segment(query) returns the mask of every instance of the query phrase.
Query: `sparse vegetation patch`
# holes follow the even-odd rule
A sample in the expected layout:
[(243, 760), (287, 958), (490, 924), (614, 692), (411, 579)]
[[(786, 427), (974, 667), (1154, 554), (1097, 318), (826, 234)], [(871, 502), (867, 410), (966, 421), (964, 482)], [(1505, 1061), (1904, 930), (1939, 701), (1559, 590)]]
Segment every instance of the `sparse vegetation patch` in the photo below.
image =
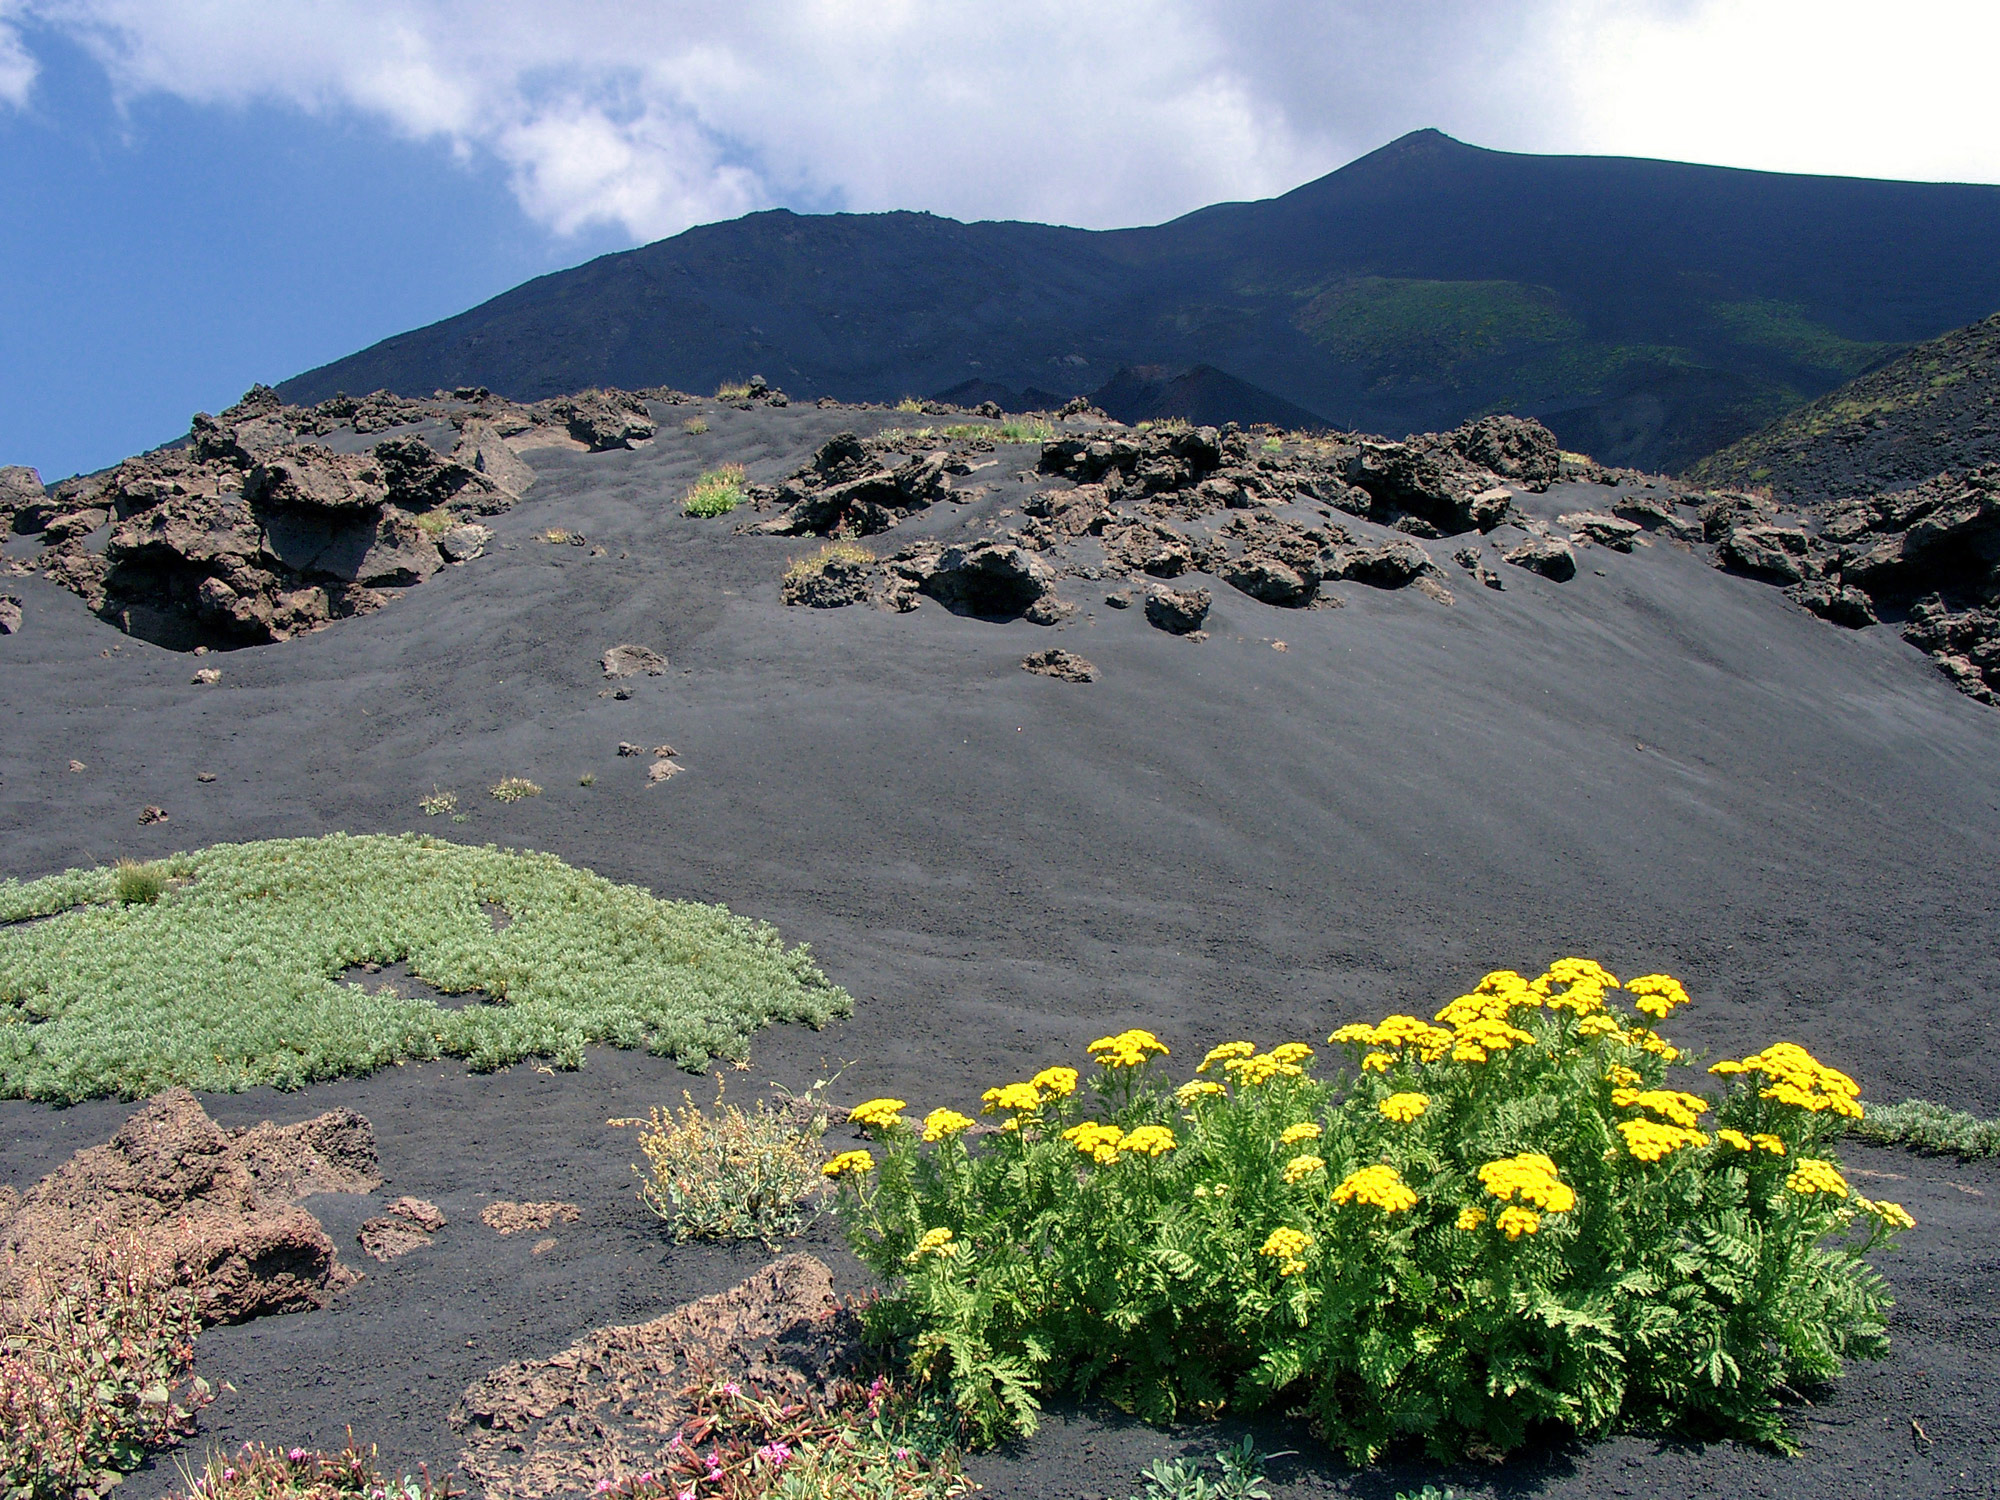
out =
[(1920, 1153), (1955, 1156), (1969, 1161), (2000, 1156), (2000, 1120), (1983, 1120), (1969, 1113), (1924, 1100), (1909, 1100), (1890, 1106), (1871, 1105), (1865, 1117), (1852, 1121), (1851, 1134), (1873, 1144), (1902, 1146)]
[[(289, 1089), (410, 1059), (453, 1055), (486, 1070), (536, 1055), (575, 1068), (592, 1042), (642, 1048), (699, 1069), (713, 1056), (744, 1057), (750, 1032), (778, 1018), (820, 1025), (851, 1008), (800, 947), (787, 950), (775, 930), (714, 906), (663, 900), (537, 854), (467, 846), (412, 834), (289, 840), (219, 846), (163, 861), (180, 882), (152, 904), (120, 902), (115, 870), (70, 871), (41, 881), (0, 883), (0, 931), (0, 1096), (70, 1101), (106, 1094), (142, 1097), (172, 1085), (230, 1092), (265, 1083)], [(487, 1002), (456, 1009), (339, 981), (354, 964), (399, 962), (443, 994), (479, 993)], [(512, 918), (498, 931), (488, 906)]]
[(541, 795), (543, 788), (531, 780), (521, 777), (507, 777), (494, 784), (489, 790), (489, 794), (494, 800), (509, 803)]
[(701, 474), (687, 492), (683, 500), (683, 514), (697, 518), (715, 518), (732, 512), (743, 500), (744, 466), (740, 464), (728, 464)]
[(647, 1161), (638, 1195), (648, 1210), (671, 1226), (676, 1240), (754, 1238), (774, 1249), (782, 1238), (798, 1233), (805, 1223), (807, 1205), (822, 1186), (820, 1141), (827, 1125), (826, 1111), (813, 1094), (794, 1102), (791, 1108), (774, 1109), (762, 1099), (750, 1110), (723, 1103), (723, 1084), (718, 1078), (715, 1104), (706, 1112), (684, 1091), (681, 1110), (654, 1108), (646, 1118), (612, 1122), (639, 1128), (638, 1143)]

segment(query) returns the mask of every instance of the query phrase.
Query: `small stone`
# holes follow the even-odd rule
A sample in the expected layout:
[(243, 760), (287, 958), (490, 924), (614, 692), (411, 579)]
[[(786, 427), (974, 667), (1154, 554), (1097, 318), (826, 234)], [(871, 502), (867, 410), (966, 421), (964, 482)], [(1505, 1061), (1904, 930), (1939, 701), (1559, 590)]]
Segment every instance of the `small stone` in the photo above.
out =
[(646, 784), (650, 786), (660, 784), (670, 779), (684, 768), (673, 760), (664, 758), (654, 761), (648, 768)]
[(621, 741), (617, 747), (617, 754), (622, 757), (636, 756), (642, 753), (642, 747), (631, 742)]
[(82, 761), (71, 759), (68, 765), (68, 770), (73, 773), (79, 773), (88, 769)]
[(1095, 666), (1077, 654), (1058, 648), (1051, 647), (1031, 654), (1023, 658), (1021, 665), (1028, 672), (1074, 683), (1086, 683), (1096, 680), (1099, 672)]
[(138, 818), (139, 824), (146, 825), (162, 823), (169, 821), (169, 814), (162, 808), (156, 805), (148, 805), (142, 811)]
[(643, 646), (625, 643), (606, 650), (602, 658), (602, 667), (605, 678), (615, 679), (639, 675), (661, 676), (668, 670), (668, 660), (662, 655)]
[(218, 668), (203, 668), (196, 670), (191, 679), (191, 685), (214, 685), (219, 682), (221, 674)]
[(198, 782), (206, 784), (215, 782), (217, 778), (216, 774), (211, 772), (198, 772), (196, 778)]
[(22, 601), (18, 597), (10, 595), (0, 595), (0, 635), (10, 635), (18, 632), (21, 628), (23, 617)]
[(1129, 608), (1132, 602), (1130, 590), (1118, 590), (1106, 594), (1104, 602), (1110, 607), (1121, 610)]

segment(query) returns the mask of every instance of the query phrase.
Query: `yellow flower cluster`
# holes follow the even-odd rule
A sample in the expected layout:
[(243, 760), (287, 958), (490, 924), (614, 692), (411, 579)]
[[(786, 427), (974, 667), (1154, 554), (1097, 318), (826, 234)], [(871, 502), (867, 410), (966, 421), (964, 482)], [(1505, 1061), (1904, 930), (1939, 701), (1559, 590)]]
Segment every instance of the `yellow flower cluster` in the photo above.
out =
[(1222, 1069), (1231, 1075), (1239, 1087), (1251, 1087), (1265, 1084), (1277, 1077), (1304, 1077), (1303, 1064), (1314, 1055), (1310, 1047), (1300, 1042), (1285, 1042), (1264, 1053), (1234, 1054), (1221, 1060)]
[(1324, 1169), (1324, 1160), (1320, 1156), (1307, 1154), (1294, 1157), (1286, 1165), (1283, 1170), (1283, 1180), (1288, 1185), (1295, 1185), (1304, 1178)]
[(1849, 1118), (1861, 1118), (1864, 1112), (1858, 1101), (1859, 1089), (1852, 1077), (1820, 1063), (1804, 1049), (1792, 1043), (1779, 1043), (1740, 1061), (1721, 1061), (1708, 1070), (1717, 1075), (1763, 1074), (1766, 1084), (1759, 1096), (1815, 1112), (1828, 1111)]
[(1279, 1136), (1279, 1145), (1288, 1147), (1304, 1142), (1318, 1139), (1322, 1134), (1322, 1127), (1315, 1123), (1303, 1122), (1288, 1126)]
[(1273, 1230), (1259, 1250), (1260, 1255), (1279, 1260), (1281, 1277), (1299, 1274), (1307, 1269), (1303, 1256), (1313, 1242), (1310, 1236), (1296, 1229), (1282, 1227)]
[(1063, 1138), (1071, 1142), (1079, 1152), (1092, 1157), (1100, 1165), (1111, 1165), (1118, 1160), (1120, 1146), (1124, 1139), (1122, 1130), (1114, 1125), (1086, 1121), (1063, 1132)]
[(947, 1137), (957, 1135), (973, 1128), (974, 1120), (946, 1107), (932, 1110), (924, 1119), (922, 1129), (923, 1142), (934, 1144)]
[(1469, 1021), (1459, 1027), (1451, 1054), (1453, 1060), (1461, 1062), (1485, 1062), (1492, 1052), (1509, 1050), (1518, 1043), (1531, 1043), (1535, 1040), (1532, 1034), (1502, 1019), (1482, 1018)]
[(1787, 1153), (1784, 1143), (1777, 1135), (1759, 1132), (1752, 1137), (1730, 1127), (1716, 1131), (1716, 1140), (1740, 1151), (1748, 1152), (1754, 1149), (1760, 1149), (1778, 1156), (1783, 1156)]
[(1487, 1163), (1478, 1170), (1478, 1178), (1488, 1193), (1504, 1202), (1519, 1197), (1523, 1203), (1534, 1203), (1548, 1212), (1559, 1213), (1572, 1210), (1577, 1202), (1574, 1190), (1560, 1180), (1558, 1167), (1550, 1158), (1540, 1153), (1523, 1153), (1516, 1156)]
[(1680, 1051), (1648, 1028), (1636, 1027), (1625, 1034), (1625, 1041), (1658, 1056), (1669, 1063), (1679, 1060)]
[(1849, 1186), (1834, 1164), (1823, 1159), (1800, 1158), (1785, 1183), (1791, 1191), (1802, 1195), (1825, 1194), (1846, 1199), (1850, 1193)]
[(1855, 1194), (1854, 1202), (1858, 1207), (1872, 1214), (1894, 1229), (1906, 1230), (1915, 1227), (1915, 1220), (1903, 1207), (1895, 1203), (1881, 1200), (1872, 1201)]
[(906, 1101), (892, 1098), (878, 1098), (864, 1102), (851, 1110), (848, 1118), (850, 1123), (885, 1129), (901, 1123), (900, 1111), (906, 1107)]
[(1329, 1042), (1344, 1045), (1358, 1045), (1381, 1049), (1415, 1048), (1424, 1061), (1436, 1061), (1451, 1044), (1453, 1039), (1451, 1032), (1428, 1024), (1415, 1017), (1400, 1014), (1388, 1016), (1378, 1027), (1363, 1023), (1353, 1023), (1339, 1028), (1329, 1038)]
[(1602, 1010), (1605, 992), (1619, 987), (1619, 980), (1601, 965), (1589, 959), (1570, 957), (1557, 960), (1548, 970), (1528, 987), (1552, 1009), (1568, 1009), (1580, 1017)]
[(1604, 1012), (1596, 1012), (1582, 1017), (1577, 1024), (1577, 1032), (1580, 1037), (1590, 1038), (1619, 1033), (1622, 1029), (1614, 1016)]
[(1223, 1064), (1234, 1059), (1246, 1058), (1254, 1054), (1257, 1050), (1254, 1044), (1248, 1041), (1235, 1041), (1222, 1044), (1210, 1050), (1196, 1070), (1198, 1074), (1207, 1072), (1212, 1065)]
[(1204, 1079), (1195, 1079), (1181, 1086), (1176, 1092), (1175, 1097), (1182, 1105), (1189, 1105), (1199, 1098), (1223, 1095), (1227, 1091), (1220, 1083)]
[(914, 1249), (906, 1258), (906, 1262), (914, 1266), (930, 1255), (947, 1259), (956, 1256), (961, 1246), (953, 1242), (953, 1231), (947, 1227), (937, 1227), (925, 1231)]
[(1634, 1158), (1646, 1162), (1655, 1162), (1685, 1146), (1702, 1146), (1707, 1144), (1707, 1137), (1695, 1130), (1641, 1118), (1619, 1122), (1616, 1127), (1625, 1138), (1628, 1151)]
[(1618, 1087), (1629, 1087), (1639, 1084), (1643, 1077), (1635, 1070), (1619, 1064), (1613, 1064), (1607, 1070), (1606, 1079)]
[(1051, 1067), (1035, 1075), (1029, 1082), (1047, 1099), (1067, 1097), (1075, 1092), (1079, 1078), (1077, 1070), (1066, 1067)]
[(1699, 1116), (1710, 1108), (1709, 1102), (1700, 1096), (1676, 1090), (1639, 1090), (1628, 1086), (1613, 1089), (1612, 1104), (1621, 1108), (1635, 1107), (1647, 1110), (1674, 1125), (1692, 1130), (1699, 1123)]
[(1168, 1055), (1169, 1050), (1152, 1032), (1141, 1029), (1130, 1029), (1114, 1036), (1100, 1039), (1089, 1044), (1087, 1050), (1100, 1067), (1129, 1068), (1141, 1066), (1151, 1054)]
[(1395, 1213), (1414, 1207), (1418, 1200), (1416, 1193), (1406, 1185), (1394, 1167), (1385, 1164), (1361, 1168), (1347, 1177), (1333, 1190), (1332, 1200), (1341, 1206), (1353, 1201), (1375, 1207), (1386, 1213)]
[(1001, 1111), (1016, 1113), (1030, 1112), (1038, 1108), (1042, 1102), (1041, 1091), (1032, 1082), (1019, 1082), (989, 1089), (982, 1094), (982, 1113)]
[(1176, 1148), (1176, 1138), (1169, 1128), (1157, 1125), (1143, 1125), (1136, 1128), (1124, 1137), (1119, 1149), (1125, 1153), (1156, 1157)]
[(1470, 1232), (1477, 1229), (1487, 1221), (1488, 1215), (1484, 1210), (1474, 1207), (1464, 1207), (1459, 1212), (1456, 1222), (1457, 1229), (1463, 1232)]
[(1427, 1111), (1431, 1100), (1426, 1094), (1411, 1092), (1400, 1092), (1389, 1095), (1378, 1103), (1378, 1110), (1382, 1115), (1393, 1122), (1406, 1124), (1414, 1121)]
[(1689, 997), (1681, 984), (1669, 976), (1662, 974), (1650, 974), (1633, 979), (1625, 987), (1628, 993), (1636, 997), (1633, 1002), (1636, 1008), (1658, 1020), (1665, 1020), (1675, 1008), (1689, 1003)]
[(1503, 1231), (1509, 1240), (1516, 1240), (1524, 1234), (1532, 1235), (1538, 1232), (1542, 1217), (1533, 1210), (1518, 1206), (1511, 1206), (1502, 1210), (1495, 1222), (1495, 1227)]
[(839, 1153), (828, 1161), (822, 1168), (822, 1175), (828, 1178), (836, 1178), (849, 1173), (866, 1173), (874, 1168), (874, 1160), (871, 1153), (866, 1150), (857, 1149)]

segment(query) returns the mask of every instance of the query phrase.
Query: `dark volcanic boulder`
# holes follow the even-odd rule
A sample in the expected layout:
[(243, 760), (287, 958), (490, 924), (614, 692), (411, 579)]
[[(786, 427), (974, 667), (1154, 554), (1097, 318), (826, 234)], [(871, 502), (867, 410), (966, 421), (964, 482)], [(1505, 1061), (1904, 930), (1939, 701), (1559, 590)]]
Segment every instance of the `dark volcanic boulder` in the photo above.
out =
[(657, 429), (643, 400), (629, 392), (592, 389), (573, 396), (561, 397), (542, 403), (540, 409), (565, 426), (571, 437), (595, 452), (630, 446), (653, 437)]
[(991, 540), (941, 547), (931, 543), (907, 550), (895, 560), (895, 571), (914, 582), (919, 590), (957, 614), (993, 620), (1024, 618), (1036, 624), (1052, 625), (1072, 611), (1055, 596), (1053, 570), (1020, 546)]
[(1315, 572), (1302, 572), (1273, 557), (1250, 555), (1223, 564), (1221, 574), (1222, 579), (1240, 591), (1265, 603), (1288, 608), (1301, 608), (1313, 601), (1319, 586), (1319, 575)]
[(1559, 476), (1561, 465), (1561, 447), (1553, 434), (1539, 422), (1508, 415), (1493, 415), (1465, 424), (1450, 435), (1451, 447), (1470, 462), (1538, 493), (1546, 490)]
[(1821, 579), (1797, 583), (1786, 590), (1788, 595), (1811, 612), (1836, 624), (1856, 629), (1879, 623), (1872, 602), (1866, 594), (1857, 589)]
[(776, 498), (785, 511), (778, 518), (747, 529), (763, 534), (869, 536), (891, 529), (910, 513), (930, 506), (951, 491), (950, 454), (941, 451), (910, 458), (891, 471), (852, 432), (843, 432), (823, 443), (811, 462), (779, 485)]
[(1096, 680), (1098, 672), (1094, 665), (1077, 654), (1058, 648), (1051, 647), (1028, 655), (1022, 662), (1023, 669), (1031, 673), (1074, 683), (1086, 683)]
[(1157, 585), (1147, 593), (1145, 608), (1147, 620), (1156, 627), (1175, 635), (1188, 635), (1200, 631), (1212, 604), (1212, 596), (1206, 588), (1189, 591), (1181, 591)]
[(1393, 539), (1376, 546), (1348, 549), (1337, 554), (1338, 577), (1382, 589), (1401, 588), (1434, 571), (1434, 566), (1425, 550), (1413, 540)]
[(1769, 581), (1788, 584), (1801, 581), (1813, 571), (1809, 558), (1810, 540), (1802, 529), (1773, 524), (1734, 525), (1723, 536), (1717, 547), (1717, 562), (1728, 570)]
[(1629, 553), (1641, 528), (1637, 522), (1595, 512), (1584, 512), (1564, 515), (1559, 518), (1562, 525), (1569, 527), (1575, 536), (1612, 550)]
[(16, 515), (30, 507), (46, 504), (48, 497), (37, 470), (22, 466), (0, 466), (0, 537), (14, 528)]
[(870, 598), (873, 566), (856, 558), (832, 557), (823, 562), (797, 565), (787, 573), (781, 586), (782, 598), (787, 605), (821, 608), (838, 608), (864, 603)]
[(1532, 533), (1525, 540), (1502, 555), (1504, 561), (1558, 582), (1565, 582), (1575, 577), (1576, 567), (1574, 553), (1567, 545), (1547, 536)]
[(338, 454), (318, 444), (302, 444), (255, 464), (244, 484), (243, 495), (259, 507), (326, 512), (359, 512), (379, 507), (389, 498), (382, 470), (371, 457)]
[(390, 502), (408, 511), (421, 512), (452, 504), (480, 514), (494, 514), (508, 509), (519, 495), (504, 489), (497, 480), (459, 460), (442, 458), (421, 438), (409, 437), (386, 440), (375, 447), (374, 456)]
[(1474, 529), (1486, 532), (1506, 519), (1513, 494), (1490, 471), (1466, 459), (1442, 440), (1427, 436), (1399, 442), (1364, 441), (1346, 466), (1346, 482), (1367, 492), (1373, 503), (1372, 514), (1387, 521), (1398, 511), (1418, 518), (1450, 536)]

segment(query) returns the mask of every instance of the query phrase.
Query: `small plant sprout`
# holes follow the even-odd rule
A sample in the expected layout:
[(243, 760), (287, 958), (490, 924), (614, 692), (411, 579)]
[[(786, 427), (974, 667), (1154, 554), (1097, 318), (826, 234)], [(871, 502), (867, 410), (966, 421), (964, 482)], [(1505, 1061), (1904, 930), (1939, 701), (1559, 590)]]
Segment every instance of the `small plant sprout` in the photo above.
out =
[(701, 474), (687, 492), (683, 500), (682, 508), (685, 515), (697, 518), (716, 518), (733, 511), (743, 500), (744, 468), (742, 464), (728, 464)]
[(151, 904), (159, 900), (170, 885), (170, 876), (166, 867), (156, 862), (140, 862), (129, 859), (120, 859), (115, 866), (114, 882), (118, 900), (127, 905)]
[(453, 812), (459, 807), (456, 791), (440, 790), (434, 787), (432, 792), (419, 799), (419, 806), (426, 816), (436, 816)]
[(707, 433), (710, 429), (710, 424), (705, 416), (695, 416), (684, 421), (682, 425), (683, 432), (690, 436), (697, 436)]
[(1288, 1454), (1260, 1454), (1248, 1435), (1241, 1442), (1221, 1449), (1216, 1456), (1221, 1475), (1219, 1481), (1210, 1481), (1201, 1462), (1184, 1457), (1171, 1460), (1160, 1459), (1141, 1472), (1147, 1492), (1131, 1500), (1272, 1500), (1263, 1468), (1271, 1458)]
[(542, 795), (542, 787), (531, 780), (521, 777), (506, 777), (489, 788), (489, 795), (495, 800), (505, 803), (510, 803)]
[(583, 787), (588, 787), (593, 786), (596, 780), (596, 776), (594, 772), (587, 772), (581, 774), (578, 779), (578, 784)]
[(715, 399), (726, 402), (738, 402), (747, 400), (751, 393), (751, 386), (746, 380), (720, 383), (715, 392)]

